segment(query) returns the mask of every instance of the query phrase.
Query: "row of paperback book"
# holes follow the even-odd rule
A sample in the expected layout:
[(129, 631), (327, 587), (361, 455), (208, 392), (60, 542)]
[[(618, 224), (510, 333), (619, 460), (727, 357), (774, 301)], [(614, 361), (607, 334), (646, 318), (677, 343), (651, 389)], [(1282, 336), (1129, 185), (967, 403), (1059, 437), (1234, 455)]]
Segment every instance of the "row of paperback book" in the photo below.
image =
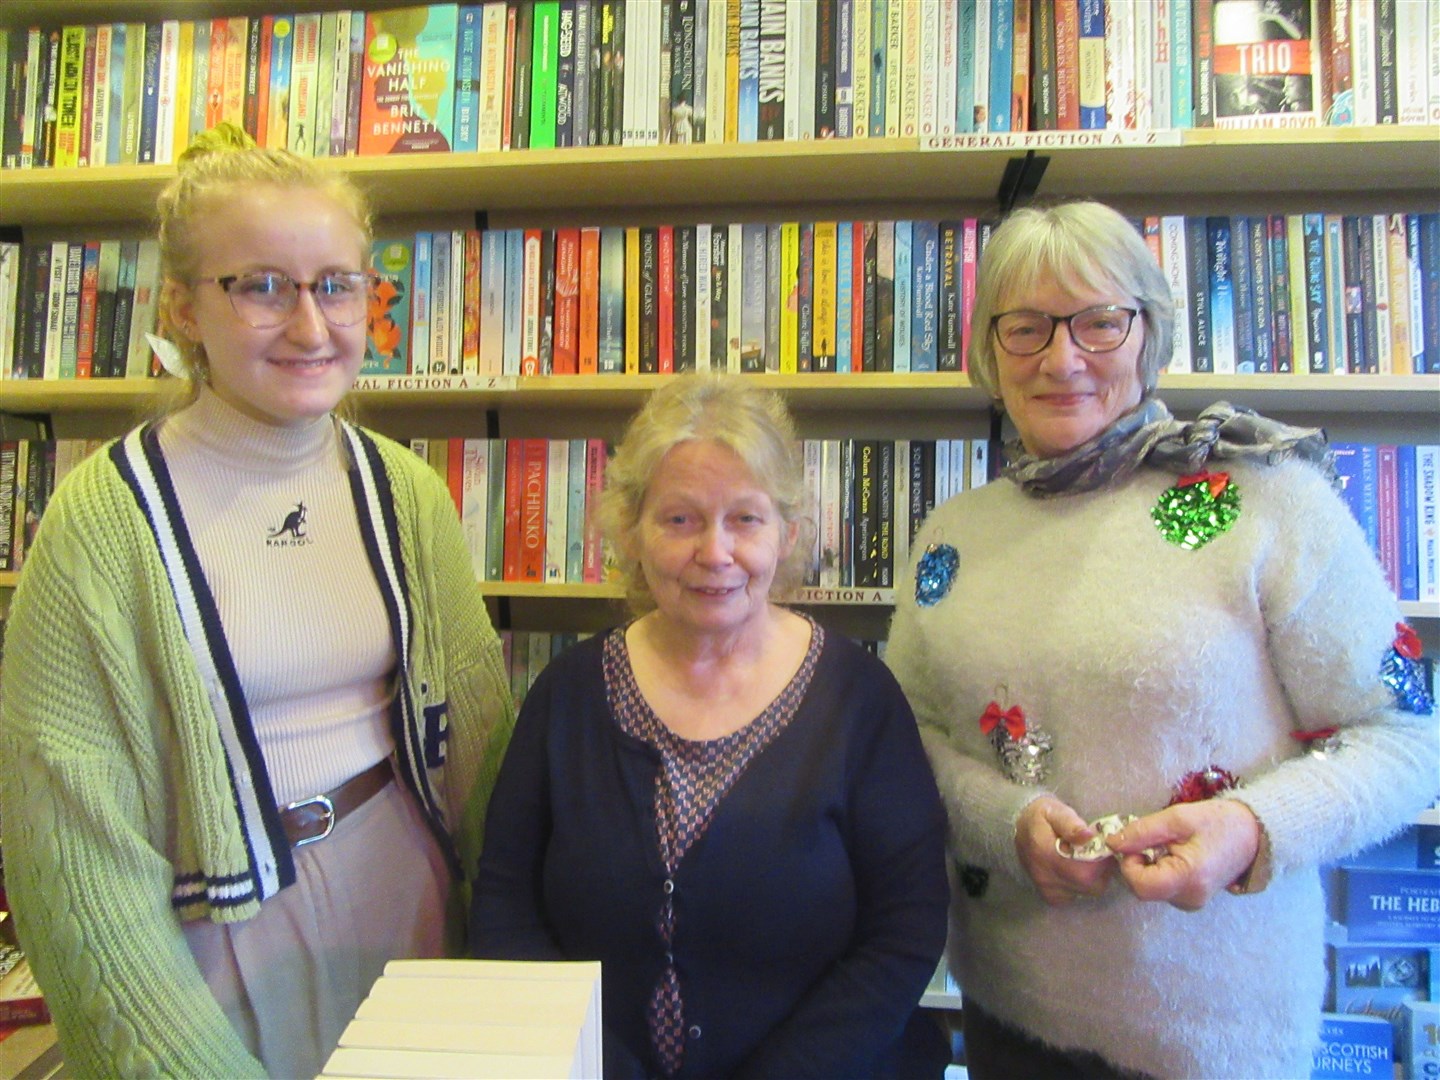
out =
[(1440, 472), (1440, 445), (1378, 445), (1338, 442), (1331, 445), (1346, 502), (1365, 533), (1390, 586), (1400, 601), (1440, 602), (1440, 500), (1437, 496), (1437, 476)]
[[(380, 282), (372, 311), (366, 374), (458, 374), (507, 375), (725, 370), (744, 372), (952, 371), (965, 369), (977, 272), (994, 222), (967, 218), (947, 221), (835, 221), (437, 232), (377, 241), (372, 263)], [(1308, 214), (1193, 217), (1151, 215), (1135, 221), (1166, 272), (1177, 317), (1170, 373), (1440, 373), (1440, 214)]]
[[(454, 438), (411, 440), (410, 446), (444, 477), (458, 508), (477, 580), (563, 584), (599, 583), (607, 579), (606, 554), (596, 514), (608, 456), (603, 439)], [(806, 439), (802, 445), (807, 491), (806, 519), (813, 528), (812, 556), (806, 584), (823, 589), (892, 588), (896, 570), (907, 558), (910, 541), (928, 511), (954, 494), (989, 481), (993, 456), (986, 440)]]
[(1440, 2), (1422, 0), (981, 0), (496, 0), (473, 4), (439, 3), (404, 8), (26, 28), (0, 31), (0, 163), (9, 168), (172, 162), (196, 133), (224, 120), (242, 126), (262, 143), (312, 156), (903, 136), (936, 146), (955, 136), (990, 132), (1339, 124), (1419, 124), (1440, 122), (1440, 79), (1427, 57), (1440, 43)]
[[(376, 240), (370, 261), (375, 280), (368, 318), (364, 375), (538, 375), (649, 373), (711, 369), (744, 372), (958, 371), (966, 368), (976, 277), (994, 222), (983, 217), (950, 220), (887, 220), (427, 231)], [(1440, 372), (1440, 213), (1308, 214), (1133, 218), (1166, 272), (1177, 317), (1170, 373), (1341, 373), (1418, 374)], [(142, 377), (155, 367), (145, 335), (155, 324), (160, 257), (154, 240), (55, 241), (0, 245), (0, 372), (20, 378)]]
[(1320, 1048), (1316, 1051), (1314, 1078), (1358, 1076), (1424, 1078), (1440, 1075), (1440, 886), (1440, 825), (1417, 823), (1385, 843), (1327, 870), (1324, 877), (1329, 913), (1326, 942), (1329, 982)]
[(7, 439), (0, 442), (0, 571), (17, 571), (21, 569), (47, 503), (59, 481), (77, 464), (100, 444), (100, 440), (82, 439), (41, 440), (37, 439)]
[(151, 373), (151, 350), (143, 335), (155, 329), (160, 280), (158, 241), (150, 240), (61, 241), (25, 243), (0, 243), (0, 372), (10, 378), (66, 378), (141, 377)]

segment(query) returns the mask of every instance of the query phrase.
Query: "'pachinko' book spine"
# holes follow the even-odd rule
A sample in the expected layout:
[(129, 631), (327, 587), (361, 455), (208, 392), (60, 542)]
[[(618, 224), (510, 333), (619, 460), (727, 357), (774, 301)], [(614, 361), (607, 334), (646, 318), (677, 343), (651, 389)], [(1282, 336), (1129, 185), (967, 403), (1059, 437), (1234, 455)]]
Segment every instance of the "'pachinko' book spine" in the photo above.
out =
[(361, 119), (359, 149), (361, 155), (451, 151), (452, 125), (455, 92), (454, 75), (458, 29), (458, 11), (454, 3), (417, 6), (369, 13), (366, 17), (366, 44), (362, 75)]

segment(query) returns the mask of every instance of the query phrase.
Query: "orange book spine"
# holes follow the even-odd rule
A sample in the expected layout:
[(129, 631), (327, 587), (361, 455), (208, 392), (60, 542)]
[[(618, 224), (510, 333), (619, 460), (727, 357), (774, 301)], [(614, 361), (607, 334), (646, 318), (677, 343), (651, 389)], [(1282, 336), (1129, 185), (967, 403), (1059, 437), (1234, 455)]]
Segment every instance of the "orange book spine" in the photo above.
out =
[(569, 375), (578, 373), (580, 231), (577, 227), (556, 230), (552, 373), (556, 375)]
[(598, 227), (585, 227), (580, 230), (579, 300), (578, 315), (578, 369), (580, 374), (598, 374), (600, 232)]

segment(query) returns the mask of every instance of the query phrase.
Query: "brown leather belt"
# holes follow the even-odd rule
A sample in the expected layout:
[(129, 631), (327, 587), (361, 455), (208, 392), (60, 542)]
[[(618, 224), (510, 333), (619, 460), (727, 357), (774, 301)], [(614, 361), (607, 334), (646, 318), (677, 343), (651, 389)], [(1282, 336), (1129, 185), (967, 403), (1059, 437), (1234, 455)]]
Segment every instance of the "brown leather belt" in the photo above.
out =
[(289, 804), (280, 810), (281, 823), (292, 847), (296, 848), (328, 837), (338, 822), (380, 792), (393, 778), (391, 761), (387, 758), (328, 792)]

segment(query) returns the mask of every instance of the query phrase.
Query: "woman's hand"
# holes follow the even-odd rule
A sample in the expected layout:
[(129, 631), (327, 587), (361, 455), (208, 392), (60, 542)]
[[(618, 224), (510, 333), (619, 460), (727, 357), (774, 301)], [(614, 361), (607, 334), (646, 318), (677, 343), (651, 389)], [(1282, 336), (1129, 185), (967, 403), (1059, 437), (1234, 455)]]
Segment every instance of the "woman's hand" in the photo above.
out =
[[(1261, 843), (1261, 826), (1252, 811), (1242, 802), (1232, 799), (1211, 799), (1177, 804), (1134, 821), (1106, 841), (1112, 850), (1124, 856), (1119, 872), (1138, 899), (1167, 902), (1182, 910), (1195, 911), (1203, 907), (1213, 895), (1241, 877), (1256, 859)], [(1167, 853), (1151, 864), (1140, 854), (1143, 849), (1164, 846)]]
[(1097, 897), (1105, 892), (1116, 870), (1116, 861), (1110, 858), (1089, 862), (1067, 858), (1057, 850), (1057, 839), (1077, 848), (1097, 834), (1078, 813), (1056, 797), (1046, 795), (1033, 800), (1021, 813), (1016, 824), (1015, 845), (1020, 862), (1045, 902), (1052, 906), (1064, 906), (1083, 896)]

